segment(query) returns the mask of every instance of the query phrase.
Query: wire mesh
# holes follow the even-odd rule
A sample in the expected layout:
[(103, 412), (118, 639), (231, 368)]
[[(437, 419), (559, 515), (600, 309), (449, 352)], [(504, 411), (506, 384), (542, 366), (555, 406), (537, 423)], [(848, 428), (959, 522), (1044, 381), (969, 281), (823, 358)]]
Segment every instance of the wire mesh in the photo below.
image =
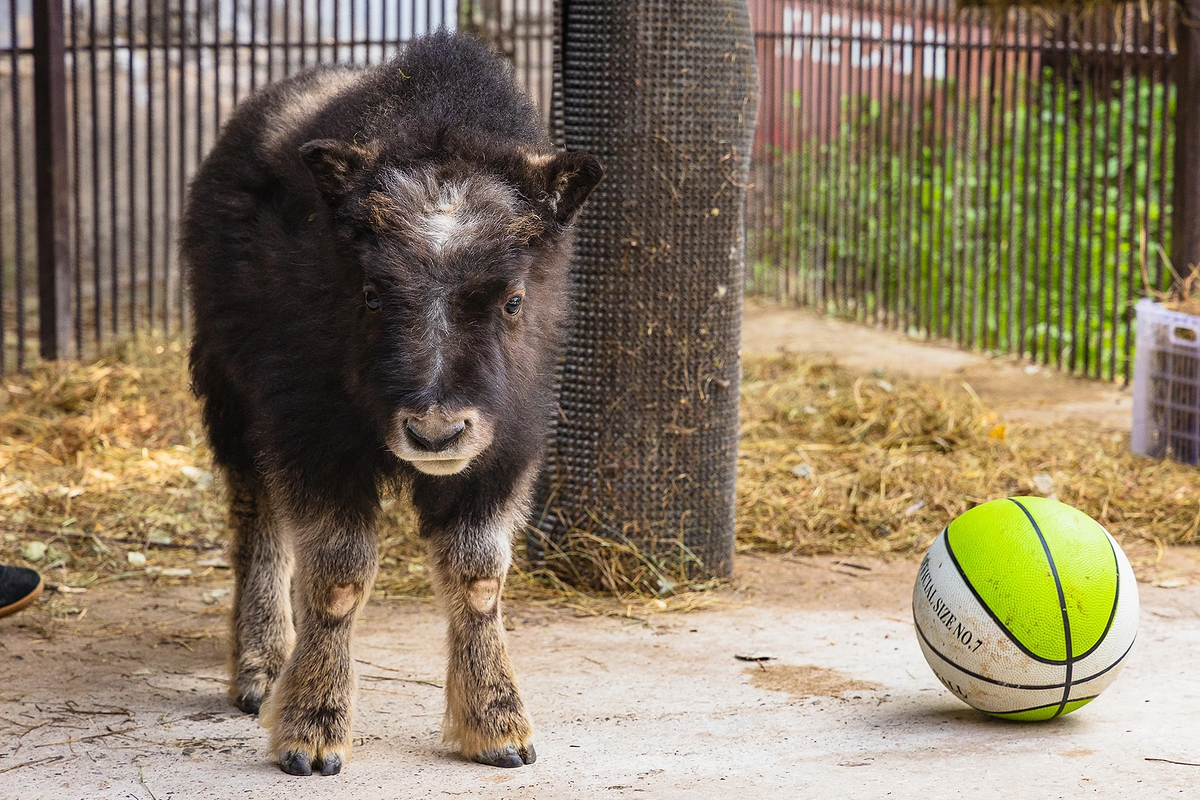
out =
[[(559, 409), (534, 511), (538, 530), (531, 540), (531, 552), (544, 554), (550, 546), (570, 552), (593, 537), (634, 546), (672, 576), (728, 574), (732, 566), (745, 189), (754, 120), (754, 52), (745, 5), (734, 0), (639, 1), (570, 0), (563, 21), (563, 100), (566, 147), (594, 152), (606, 164), (606, 176), (579, 220), (575, 263), (576, 299), (560, 383)], [(606, 578), (594, 573), (570, 577), (601, 584)], [(573, 558), (572, 568), (584, 569), (589, 561)]]

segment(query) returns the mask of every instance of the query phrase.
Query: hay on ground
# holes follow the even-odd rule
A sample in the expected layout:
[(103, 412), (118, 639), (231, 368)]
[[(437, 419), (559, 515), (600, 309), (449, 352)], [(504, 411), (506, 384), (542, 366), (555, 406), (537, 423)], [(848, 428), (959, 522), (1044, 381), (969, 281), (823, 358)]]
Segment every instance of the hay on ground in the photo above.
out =
[[(742, 449), (739, 463), (738, 548), (743, 551), (807, 554), (922, 550), (953, 517), (977, 503), (1008, 495), (1053, 493), (1097, 518), (1123, 542), (1195, 543), (1200, 525), (1200, 481), (1194, 468), (1132, 456), (1126, 434), (1097, 429), (1083, 420), (1055, 428), (1014, 428), (983, 407), (968, 387), (852, 374), (827, 361), (784, 356), (746, 359), (742, 398)], [(32, 565), (54, 583), (80, 589), (112, 580), (195, 583), (224, 578), (225, 514), (221, 482), (214, 479), (195, 400), (189, 394), (183, 342), (145, 339), (125, 345), (111, 356), (88, 364), (47, 364), (0, 382), (0, 563)], [(618, 541), (598, 540), (572, 547), (588, 557), (529, 571), (518, 557), (508, 594), (530, 602), (566, 604), (586, 614), (695, 608), (712, 602), (711, 584), (689, 585)], [(410, 507), (402, 500), (387, 505), (381, 527), (378, 593), (387, 597), (431, 597), (425, 552)], [(619, 604), (571, 587), (561, 579), (573, 571), (607, 588)], [(66, 594), (54, 607), (63, 615), (79, 611)]]

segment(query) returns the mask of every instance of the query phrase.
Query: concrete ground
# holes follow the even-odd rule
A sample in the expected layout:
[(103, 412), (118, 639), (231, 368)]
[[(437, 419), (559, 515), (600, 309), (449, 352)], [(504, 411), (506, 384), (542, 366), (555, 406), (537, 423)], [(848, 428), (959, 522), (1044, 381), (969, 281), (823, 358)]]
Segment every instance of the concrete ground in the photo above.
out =
[[(285, 776), (267, 759), (267, 733), (228, 703), (223, 690), (227, 596), (214, 596), (212, 586), (152, 587), (117, 582), (72, 597), (87, 613), (59, 621), (39, 607), (0, 621), (0, 800), (99, 798), (283, 798), (301, 795), (372, 800), (376, 798), (753, 798), (897, 797), (910, 798), (1196, 797), (1200, 792), (1200, 558), (1193, 549), (1170, 549), (1141, 586), (1142, 612), (1140, 635), (1121, 676), (1097, 701), (1064, 719), (1031, 725), (995, 721), (964, 706), (941, 687), (923, 660), (912, 630), (910, 600), (917, 559), (738, 558), (736, 586), (713, 608), (688, 614), (658, 613), (633, 620), (615, 606), (609, 616), (585, 616), (566, 607), (509, 606), (510, 648), (537, 731), (538, 763), (511, 772), (464, 762), (440, 744), (443, 662), (441, 617), (429, 601), (372, 601), (356, 637), (360, 689), (354, 757), (338, 777)], [(988, 360), (879, 335), (852, 346), (849, 328), (830, 334), (844, 362), (899, 372), (988, 376)], [(785, 314), (800, 350), (819, 350), (826, 321), (768, 309), (747, 321), (747, 348), (773, 350), (782, 337), (755, 332), (760, 319), (785, 332), (769, 315)], [(1052, 417), (1076, 402), (1104, 413), (1108, 388), (1085, 385), (1036, 397), (1027, 410)], [(1003, 400), (1013, 381), (994, 374), (992, 400)], [(1007, 363), (1012, 379), (1056, 382)], [(771, 655), (761, 664), (736, 659), (739, 654)]]

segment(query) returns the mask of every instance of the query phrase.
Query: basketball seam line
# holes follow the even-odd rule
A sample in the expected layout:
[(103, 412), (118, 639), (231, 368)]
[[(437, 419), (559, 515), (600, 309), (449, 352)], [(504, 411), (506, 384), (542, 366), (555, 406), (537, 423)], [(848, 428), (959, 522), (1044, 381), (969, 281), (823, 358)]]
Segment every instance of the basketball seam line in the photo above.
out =
[(1076, 662), (1086, 658), (1096, 651), (1104, 641), (1114, 621), (1119, 606), (1120, 590), (1120, 566), (1113, 542), (1105, 530), (1105, 537), (1109, 544), (1114, 559), (1115, 579), (1115, 592), (1110, 614), (1103, 631), (1095, 644), (1084, 653), (1075, 658)]
[[(1022, 709), (1000, 712), (985, 712), (997, 715), (1009, 715), (1029, 712), (1052, 707), (1059, 703), (1051, 703), (1045, 705)], [(1073, 702), (1088, 701), (1096, 699), (1099, 695), (1098, 694), (1085, 697), (1075, 698), (1068, 702)], [(1057, 712), (1054, 716), (1058, 716)]]
[(932, 652), (949, 665), (973, 678), (1002, 687), (1023, 690), (1046, 690), (1062, 688), (1064, 684), (1060, 682), (1047, 685), (1029, 685), (1013, 684), (987, 677), (969, 670), (947, 657), (935, 647), (914, 617), (914, 625), (920, 637), (926, 644)]
[(999, 628), (1019, 650), (1032, 659), (1041, 663), (1052, 665), (1065, 665), (1065, 661), (1046, 658), (1034, 653), (1016, 637), (1014, 633), (1003, 623), (976, 589), (959, 562), (950, 543), (950, 525), (942, 532), (946, 549), (956, 570), (967, 587), (983, 609)]
[[(1024, 690), (1046, 690), (1063, 688), (1066, 682), (1044, 685), (1023, 685), (1011, 684), (984, 676), (967, 669), (957, 662), (949, 658), (934, 646), (917, 620), (914, 612), (914, 627), (920, 637), (934, 654), (948, 665), (961, 672), (973, 678), (1002, 687)], [(1120, 656), (1110, 664), (1102, 669), (1090, 675), (1072, 681), (1072, 686), (1082, 685), (1090, 682), (1121, 665), (1132, 649), (1133, 645), (1136, 640), (1136, 635), (1134, 640)], [(996, 712), (1000, 713), (1019, 713), (1017, 712)]]
[(1073, 653), (1071, 632), (1065, 594), (1054, 560), (1047, 541), (1029, 510), (1014, 498), (1007, 498), (1020, 508), (1031, 523), (1042, 546), (1049, 564), (1059, 598), (1063, 625), (1066, 662), (1065, 686), (1059, 708), (1054, 717), (1060, 716), (1067, 705), (1072, 681), (1073, 661)]

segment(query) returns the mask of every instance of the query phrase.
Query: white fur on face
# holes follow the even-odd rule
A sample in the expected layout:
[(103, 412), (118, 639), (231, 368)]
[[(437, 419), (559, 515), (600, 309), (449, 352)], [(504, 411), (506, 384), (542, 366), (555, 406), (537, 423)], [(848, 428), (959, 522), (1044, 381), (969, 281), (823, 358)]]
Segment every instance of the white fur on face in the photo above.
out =
[(490, 241), (505, 232), (518, 213), (518, 202), (515, 189), (498, 179), (482, 175), (473, 175), (450, 182), (439, 183), (430, 171), (406, 172), (394, 168), (383, 172), (381, 183), (396, 212), (396, 222), (412, 237), (414, 245), (425, 248), (431, 257), (438, 260), (452, 257), (482, 241)]

